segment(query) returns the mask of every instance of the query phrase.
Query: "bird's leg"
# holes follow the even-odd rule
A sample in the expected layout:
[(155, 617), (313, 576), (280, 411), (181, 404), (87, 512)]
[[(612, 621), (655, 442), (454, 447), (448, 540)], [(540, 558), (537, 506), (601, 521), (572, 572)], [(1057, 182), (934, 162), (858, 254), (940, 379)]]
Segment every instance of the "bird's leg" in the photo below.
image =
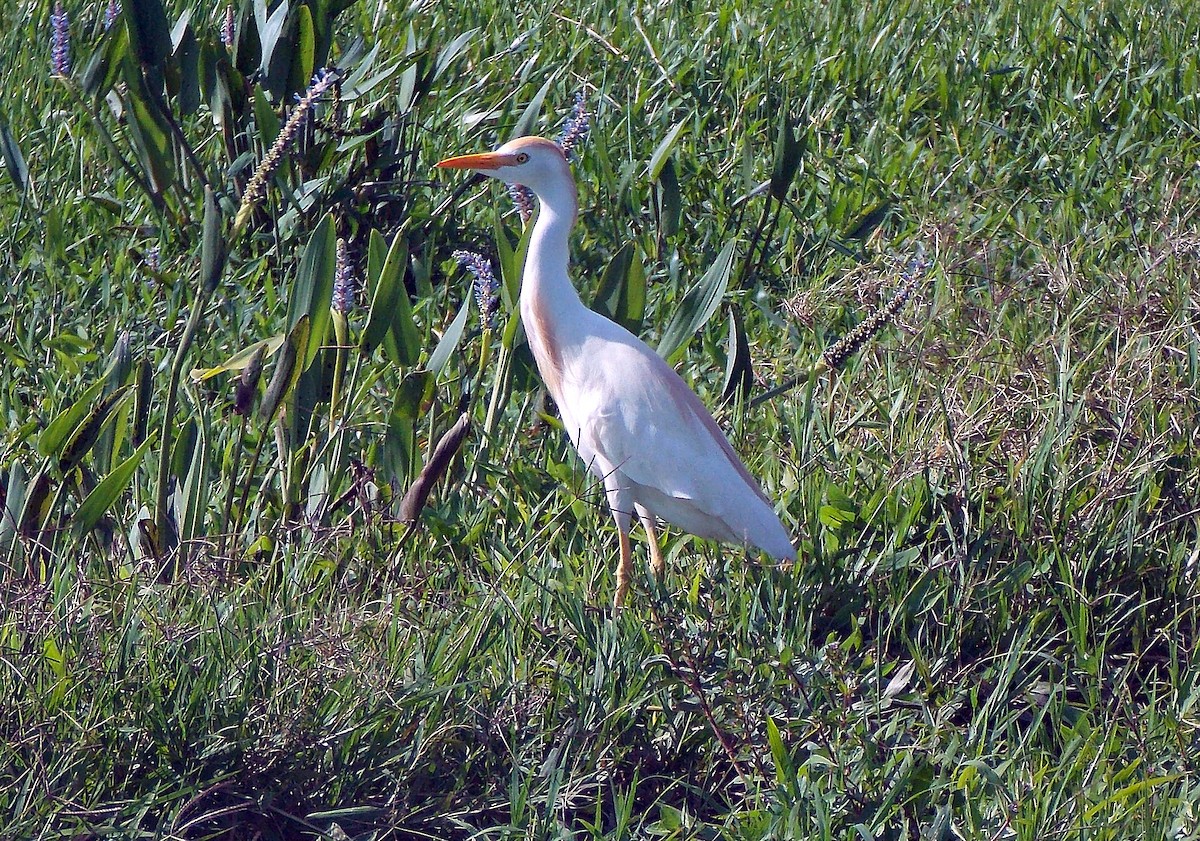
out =
[(665, 570), (665, 562), (659, 545), (655, 523), (655, 519), (653, 515), (646, 513), (640, 515), (641, 522), (646, 530), (651, 558), (650, 569), (656, 579), (661, 580)]
[(630, 539), (626, 529), (619, 530), (620, 556), (616, 573), (616, 590), (614, 598), (614, 611), (618, 610), (623, 606), (626, 595), (629, 589), (632, 570), (632, 553)]

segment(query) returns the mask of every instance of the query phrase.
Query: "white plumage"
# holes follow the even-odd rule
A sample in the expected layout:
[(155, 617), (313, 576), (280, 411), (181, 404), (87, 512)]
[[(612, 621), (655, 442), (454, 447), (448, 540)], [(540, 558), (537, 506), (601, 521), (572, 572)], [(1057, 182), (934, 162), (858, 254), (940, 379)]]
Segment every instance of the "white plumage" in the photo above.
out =
[(533, 355), (572, 441), (588, 468), (604, 482), (608, 502), (621, 537), (615, 604), (620, 607), (628, 590), (632, 563), (628, 534), (634, 514), (648, 531), (653, 571), (661, 575), (663, 563), (655, 530), (655, 516), (700, 537), (757, 547), (779, 560), (795, 560), (796, 552), (778, 516), (703, 404), (666, 362), (628, 330), (583, 306), (568, 276), (568, 240), (578, 209), (576, 189), (566, 160), (557, 144), (534, 136), (510, 141), (495, 152), (461, 156), (439, 162), (438, 167), (470, 169), (531, 189), (540, 202), (523, 274), (519, 308)]

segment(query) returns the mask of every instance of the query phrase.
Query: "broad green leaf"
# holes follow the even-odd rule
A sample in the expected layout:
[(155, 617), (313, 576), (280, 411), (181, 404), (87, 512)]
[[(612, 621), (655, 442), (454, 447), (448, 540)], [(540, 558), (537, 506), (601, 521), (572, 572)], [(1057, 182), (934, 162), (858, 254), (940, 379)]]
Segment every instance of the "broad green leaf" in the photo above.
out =
[(605, 269), (598, 289), (592, 303), (592, 309), (612, 319), (636, 335), (642, 328), (646, 299), (646, 278), (640, 249), (635, 242), (628, 242), (616, 253)]
[(551, 72), (550, 76), (528, 104), (515, 124), (509, 139), (515, 139), (533, 133), (542, 109), (545, 98), (556, 78), (556, 74)]
[(334, 3), (329, 0), (307, 0), (306, 5), (311, 14), (314, 37), (314, 53), (313, 58), (314, 68), (327, 66), (335, 28), (336, 16), (349, 5)]
[(131, 43), (140, 63), (159, 68), (171, 52), (171, 37), (170, 26), (161, 0), (128, 0), (124, 5), (123, 15), (128, 28)]
[(408, 293), (403, 280), (404, 274), (402, 270), (397, 284), (399, 293), (396, 298), (396, 308), (391, 327), (391, 335), (396, 353), (395, 360), (402, 366), (416, 365), (420, 357), (422, 347), (421, 336), (414, 317)]
[(215, 291), (224, 270), (227, 254), (222, 228), (222, 214), (213, 189), (206, 185), (205, 190), (200, 273), (201, 284), (206, 296)]
[(207, 430), (201, 430), (197, 424), (195, 438), (187, 464), (186, 474), (181, 472), (181, 481), (176, 491), (178, 539), (181, 548), (186, 547), (200, 533), (211, 490), (211, 484), (208, 480), (209, 468)]
[[(286, 81), (281, 68), (285, 63), (290, 65), (287, 47), (279, 49), (288, 20), (290, 8), (290, 0), (282, 0), (269, 14), (265, 0), (254, 0), (254, 17), (261, 49), (259, 69), (263, 86), (278, 98), (283, 92), (283, 86)], [(278, 49), (280, 56), (275, 56)]]
[(837, 486), (832, 484), (828, 484), (825, 489), (828, 502), (832, 507), (846, 515), (851, 522), (854, 519), (858, 510), (857, 504)]
[(309, 86), (316, 69), (314, 24), (311, 11), (307, 5), (302, 5), (297, 8), (295, 37), (292, 44), (292, 59), (290, 71), (289, 88), (296, 91), (303, 91)]
[(129, 84), (128, 113), (132, 118), (128, 122), (131, 136), (151, 188), (159, 196), (170, 187), (175, 178), (175, 167), (174, 154), (169, 125), (159, 109), (155, 95), (148, 91), (140, 70), (127, 68), (125, 75)]
[[(112, 393), (129, 381), (132, 370), (131, 336), (128, 331), (123, 331), (118, 337), (111, 352), (105, 374), (105, 393)], [(124, 432), (123, 415), (117, 415), (117, 423), (105, 427), (93, 449), (93, 468), (99, 472), (107, 472), (111, 467), (112, 454), (118, 449)]]
[(447, 70), (449, 66), (462, 52), (474, 36), (478, 30), (471, 29), (460, 34), (438, 52), (433, 73), (433, 79), (438, 78)]
[(179, 115), (188, 116), (195, 112), (200, 103), (199, 81), (198, 76), (199, 44), (194, 31), (190, 24), (191, 10), (185, 10), (176, 23), (171, 35), (172, 51), (170, 60), (164, 69), (169, 93), (175, 98)]
[(19, 191), (27, 190), (28, 182), (28, 168), (23, 155), (15, 139), (5, 123), (0, 122), (0, 155), (10, 178)]
[(659, 177), (666, 161), (670, 156), (679, 137), (686, 124), (686, 120), (682, 120), (670, 129), (653, 153), (648, 164), (648, 176), (651, 181), (656, 181)]
[(131, 392), (132, 384), (128, 384), (100, 397), (93, 405), (89, 412), (67, 439), (59, 457), (59, 469), (65, 473), (74, 468), (92, 448), (97, 441), (104, 426), (124, 400)]
[(19, 515), (24, 505), (25, 497), (28, 488), (26, 468), (22, 462), (18, 460), (12, 463), (9, 472), (4, 502), (0, 509), (0, 550), (8, 551), (16, 534)]
[[(420, 62), (415, 60), (412, 64), (408, 65), (401, 75), (396, 104), (397, 111), (401, 114), (409, 112), (415, 104), (421, 93), (417, 86), (420, 76)], [(415, 56), (418, 51), (414, 28), (410, 22), (407, 28), (406, 39), (405, 56)]]
[(516, 309), (520, 290), (522, 266), (517, 257), (517, 250), (512, 246), (503, 214), (498, 211), (495, 215), (495, 238), (501, 285), (501, 300), (511, 311)]
[(281, 121), (268, 99), (263, 87), (255, 85), (253, 93), (253, 108), (259, 140), (263, 147), (270, 149), (277, 137), (281, 127)]
[[(373, 228), (369, 238), (367, 279), (371, 287), (371, 301), (366, 325), (363, 331), (360, 346), (363, 352), (369, 354), (381, 343), (391, 327), (397, 313), (398, 299), (402, 294), (408, 299), (403, 284), (403, 269), (407, 261), (408, 246), (406, 236), (398, 232), (385, 256), (381, 258), (385, 248), (383, 236)], [(411, 311), (408, 319), (411, 323)]]
[(422, 407), (432, 393), (435, 377), (427, 371), (412, 371), (404, 377), (396, 391), (384, 441), (384, 456), (393, 474), (406, 482), (417, 474), (418, 460), (415, 430)]
[(85, 534), (93, 528), (124, 492), (141, 462), (153, 439), (148, 437), (135, 451), (131, 456), (119, 464), (89, 493), (72, 517), (73, 525), (79, 535)]
[(792, 775), (791, 760), (782, 739), (778, 727), (772, 717), (767, 716), (767, 729), (770, 752), (776, 768), (777, 782), (782, 786), (788, 784)]
[(671, 362), (681, 355), (688, 342), (707, 322), (719, 307), (727, 287), (737, 240), (731, 239), (726, 244), (709, 269), (696, 285), (689, 289), (664, 331), (657, 350), (661, 357)]
[(753, 380), (752, 362), (744, 327), (739, 313), (731, 307), (729, 314), (729, 330), (726, 348), (727, 359), (724, 384), (722, 391), (722, 400), (726, 400), (739, 393), (743, 398), (748, 396)]
[(456, 317), (447, 329), (425, 365), (425, 370), (434, 375), (439, 374), (457, 347), (462, 337), (471, 306), (471, 295), (466, 295)]
[(174, 443), (170, 461), (171, 474), (176, 477), (178, 483), (182, 484), (190, 468), (200, 436), (198, 423), (195, 417), (189, 417), (182, 426)]
[(90, 98), (108, 92), (116, 83), (123, 67), (125, 54), (129, 48), (129, 35), (127, 26), (117, 24), (105, 33), (85, 65), (80, 77), (81, 88)]
[(133, 418), (133, 425), (132, 442), (136, 446), (147, 438), (150, 409), (153, 396), (153, 384), (154, 368), (149, 358), (143, 358), (139, 364), (136, 377), (136, 391)]
[(301, 261), (290, 296), (287, 322), (290, 329), (295, 327), (302, 316), (308, 316), (309, 322), (307, 349), (300, 365), (301, 370), (305, 370), (311, 365), (324, 341), (331, 318), (330, 312), (336, 264), (336, 238), (332, 214), (325, 214), (309, 241)]
[(845, 235), (845, 239), (866, 240), (871, 234), (887, 217), (891, 209), (891, 202), (885, 201), (873, 207), (861, 216)]
[(785, 109), (781, 111), (779, 129), (774, 154), (774, 159), (769, 189), (772, 197), (779, 201), (783, 201), (794, 179), (805, 150), (805, 144), (797, 139), (790, 115)]
[(92, 408), (93, 404), (105, 386), (105, 380), (99, 380), (85, 390), (78, 400), (65, 410), (59, 413), (46, 427), (38, 438), (37, 447), (39, 453), (46, 458), (57, 457), (61, 452), (67, 438), (79, 425)]
[(352, 86), (345, 83), (341, 84), (341, 101), (349, 102), (370, 92), (396, 74), (399, 70), (412, 66), (419, 60), (419, 56), (414, 55), (403, 57), (364, 79), (360, 79)]
[(661, 235), (665, 238), (673, 238), (679, 231), (682, 213), (682, 201), (679, 183), (675, 166), (671, 158), (667, 158), (664, 162), (658, 179), (659, 191)]

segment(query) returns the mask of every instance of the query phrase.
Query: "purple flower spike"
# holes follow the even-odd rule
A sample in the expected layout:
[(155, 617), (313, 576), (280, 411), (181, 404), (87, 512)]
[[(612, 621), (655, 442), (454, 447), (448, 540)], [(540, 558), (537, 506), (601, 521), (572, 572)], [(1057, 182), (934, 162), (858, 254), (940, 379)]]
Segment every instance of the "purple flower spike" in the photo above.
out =
[(535, 199), (532, 191), (522, 185), (508, 185), (508, 191), (517, 209), (520, 217), (523, 224), (527, 223), (533, 214), (535, 205)]
[(499, 285), (494, 275), (490, 261), (480, 254), (464, 250), (453, 251), (452, 256), (474, 276), (474, 292), (480, 312), (481, 321), (485, 327), (494, 329), (499, 306), (497, 293)]
[(590, 127), (590, 115), (586, 106), (586, 100), (583, 92), (577, 92), (575, 96), (571, 114), (565, 122), (557, 142), (568, 160), (574, 160), (576, 156), (576, 149), (587, 137)]
[(121, 13), (122, 9), (121, 3), (116, 0), (109, 0), (105, 10), (103, 21), (103, 26), (105, 31), (109, 31)]
[(69, 31), (69, 17), (63, 9), (61, 0), (57, 0), (50, 18), (51, 28), (52, 68), (52, 75), (56, 77), (67, 77), (71, 73)]
[(232, 47), (234, 42), (234, 12), (232, 4), (227, 4), (225, 10), (223, 23), (221, 31), (221, 41), (227, 47)]

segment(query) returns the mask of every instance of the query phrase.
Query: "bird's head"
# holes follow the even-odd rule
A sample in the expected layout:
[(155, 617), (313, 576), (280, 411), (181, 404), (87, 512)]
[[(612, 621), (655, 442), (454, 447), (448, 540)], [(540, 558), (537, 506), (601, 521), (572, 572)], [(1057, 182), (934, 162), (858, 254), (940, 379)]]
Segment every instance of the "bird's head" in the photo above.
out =
[(438, 162), (436, 166), (440, 168), (469, 169), (498, 179), (506, 183), (525, 186), (540, 196), (546, 196), (557, 190), (574, 190), (574, 183), (565, 157), (559, 145), (543, 138), (528, 136), (510, 141), (494, 151), (453, 157)]

